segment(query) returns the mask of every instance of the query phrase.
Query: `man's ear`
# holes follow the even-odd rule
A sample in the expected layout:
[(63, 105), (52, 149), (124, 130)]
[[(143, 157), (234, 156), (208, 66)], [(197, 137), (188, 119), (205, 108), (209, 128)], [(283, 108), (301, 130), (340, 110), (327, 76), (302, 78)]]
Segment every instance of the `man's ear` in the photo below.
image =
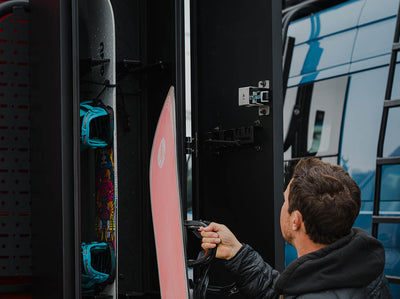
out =
[(303, 221), (302, 218), (302, 214), (297, 210), (296, 210), (292, 212), (291, 219), (291, 229), (294, 231), (296, 231), (300, 229)]

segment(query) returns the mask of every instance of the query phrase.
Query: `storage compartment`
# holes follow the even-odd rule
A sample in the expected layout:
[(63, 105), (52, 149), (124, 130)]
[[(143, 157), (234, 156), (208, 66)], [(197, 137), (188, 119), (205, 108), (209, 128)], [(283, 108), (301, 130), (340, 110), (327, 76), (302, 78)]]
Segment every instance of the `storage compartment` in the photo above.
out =
[[(117, 265), (118, 239), (117, 211), (118, 193), (117, 184), (118, 178), (117, 174), (118, 164), (117, 156), (116, 99), (116, 66), (115, 43), (115, 30), (113, 10), (109, 0), (87, 0), (79, 2), (79, 73), (80, 119), (81, 132), (80, 137), (80, 172), (81, 226), (81, 244), (92, 244), (110, 243), (111, 251), (102, 251), (105, 260), (109, 260), (107, 264)], [(82, 260), (82, 293), (84, 297), (103, 296), (117, 298), (117, 292), (115, 276), (115, 267), (106, 266), (101, 263), (96, 263), (96, 259), (99, 254), (84, 247)], [(97, 277), (92, 274), (93, 270), (100, 272)]]
[[(241, 218), (255, 218), (254, 226), (267, 226), (268, 235), (257, 243), (273, 239), (276, 217), (265, 218), (264, 208), (269, 210), (269, 216), (278, 209), (277, 201), (266, 201), (261, 197), (282, 194), (279, 179), (281, 141), (279, 112), (280, 106), (280, 60), (281, 50), (270, 39), (280, 40), (280, 21), (268, 18), (281, 8), (259, 1), (251, 8), (239, 3), (223, 3), (191, 1), (186, 17), (192, 16), (192, 44), (186, 47), (192, 51), (193, 72), (185, 78), (184, 17), (184, 0), (179, 0), (32, 0), (32, 115), (31, 151), (32, 155), (33, 249), (33, 296), (48, 298), (160, 298), (157, 263), (150, 205), (149, 184), (149, 160), (154, 133), (164, 100), (170, 87), (174, 86), (176, 99), (178, 166), (184, 218), (192, 206), (185, 196), (193, 191), (193, 216), (208, 220), (226, 220), (230, 224)], [(257, 84), (258, 80), (271, 80), (273, 99), (270, 115), (260, 116), (258, 108), (237, 107), (237, 92), (239, 88)], [(207, 134), (225, 132), (227, 137), (231, 131), (247, 138), (255, 127), (257, 143), (216, 157), (212, 142), (207, 141)], [(105, 277), (106, 286), (101, 291), (91, 292), (86, 291), (88, 264), (106, 275), (115, 262), (115, 278)], [(193, 112), (193, 138), (197, 138), (199, 147), (195, 149), (195, 141), (186, 143), (185, 83), (192, 84)], [(230, 33), (225, 43), (214, 32), (214, 24), (220, 28), (219, 34), (231, 31), (231, 22), (236, 30), (243, 24), (250, 24), (246, 29), (253, 34), (247, 37), (243, 29), (240, 33), (252, 47), (243, 46), (234, 52), (236, 37)], [(241, 183), (245, 190), (230, 189), (230, 209), (235, 210), (232, 217), (226, 215), (223, 194), (233, 183), (238, 189)], [(224, 169), (231, 170), (235, 164), (248, 173), (245, 180), (224, 176)], [(279, 266), (280, 255), (274, 251), (281, 245), (270, 245), (263, 253)], [(254, 205), (242, 208), (241, 201), (251, 185)], [(192, 155), (189, 164), (193, 162), (193, 177), (186, 179), (188, 150)], [(258, 156), (269, 166), (257, 171), (245, 165), (259, 165)], [(266, 39), (260, 39), (254, 29), (267, 26)], [(254, 11), (260, 12), (252, 22), (245, 21), (254, 15)], [(267, 134), (275, 125), (279, 133)], [(90, 248), (92, 242), (105, 243), (111, 246), (94, 245)], [(239, 14), (243, 7), (247, 7), (246, 14)], [(103, 259), (107, 267), (98, 268)], [(212, 279), (219, 275), (212, 269)], [(212, 212), (217, 202), (217, 211)]]

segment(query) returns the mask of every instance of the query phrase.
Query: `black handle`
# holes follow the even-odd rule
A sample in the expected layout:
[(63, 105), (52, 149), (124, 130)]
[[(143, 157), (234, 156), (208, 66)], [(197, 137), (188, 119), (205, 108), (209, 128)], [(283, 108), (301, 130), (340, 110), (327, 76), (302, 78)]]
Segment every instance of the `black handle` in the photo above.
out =
[[(193, 267), (210, 263), (215, 257), (217, 247), (207, 250), (201, 250), (196, 260), (190, 259), (188, 259), (187, 264), (188, 267)], [(202, 237), (199, 231), (200, 227), (206, 227), (211, 223), (207, 221), (197, 220), (185, 220), (184, 224), (186, 228), (191, 230), (195, 235), (198, 239), (202, 239)]]

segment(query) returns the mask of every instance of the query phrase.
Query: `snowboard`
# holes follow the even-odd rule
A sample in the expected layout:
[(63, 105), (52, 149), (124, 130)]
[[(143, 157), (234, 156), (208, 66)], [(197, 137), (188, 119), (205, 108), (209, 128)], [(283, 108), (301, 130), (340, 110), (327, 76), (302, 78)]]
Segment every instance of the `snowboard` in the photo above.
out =
[(181, 211), (181, 203), (177, 165), (176, 126), (174, 88), (171, 87), (164, 103), (158, 122), (152, 146), (150, 164), (150, 187), (151, 203), (158, 267), (161, 296), (164, 299), (189, 299), (186, 260), (183, 235), (184, 229)]

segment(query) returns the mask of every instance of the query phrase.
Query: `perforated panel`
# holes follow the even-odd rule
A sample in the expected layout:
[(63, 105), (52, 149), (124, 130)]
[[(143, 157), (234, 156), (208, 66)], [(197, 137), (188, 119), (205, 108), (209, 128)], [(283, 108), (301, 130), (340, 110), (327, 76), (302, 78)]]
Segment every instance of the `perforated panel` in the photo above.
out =
[(31, 208), (30, 185), (30, 135), (29, 82), (29, 51), (28, 46), (29, 24), (29, 14), (22, 8), (15, 8), (13, 13), (0, 18), (0, 285), (4, 277), (31, 276)]

